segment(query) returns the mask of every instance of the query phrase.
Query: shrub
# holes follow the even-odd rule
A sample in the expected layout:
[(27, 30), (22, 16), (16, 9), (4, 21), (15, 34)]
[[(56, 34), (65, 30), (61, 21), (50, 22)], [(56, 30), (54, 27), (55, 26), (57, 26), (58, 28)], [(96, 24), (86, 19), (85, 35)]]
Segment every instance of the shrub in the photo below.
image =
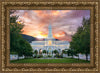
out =
[(48, 57), (53, 57), (50, 55), (48, 55)]
[(44, 56), (42, 55), (38, 55), (37, 59), (38, 58), (42, 58)]
[(63, 55), (57, 55), (59, 54), (55, 55), (54, 57), (59, 58), (63, 58)]
[(37, 58), (37, 55), (34, 55), (33, 58)]

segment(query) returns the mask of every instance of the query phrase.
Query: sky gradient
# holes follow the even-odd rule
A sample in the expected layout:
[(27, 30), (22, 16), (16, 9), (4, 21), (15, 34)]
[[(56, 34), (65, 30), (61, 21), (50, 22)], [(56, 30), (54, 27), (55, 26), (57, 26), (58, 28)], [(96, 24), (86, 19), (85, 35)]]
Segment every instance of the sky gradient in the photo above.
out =
[(65, 41), (65, 40), (67, 41), (71, 41), (71, 35), (75, 34), (77, 30), (78, 27), (81, 26), (82, 26), (82, 21), (83, 17), (88, 18), (90, 17), (90, 10), (16, 10), (16, 12), (15, 12), (11, 15), (15, 15), (19, 16), (18, 20), (16, 21), (18, 22), (20, 21), (24, 23), (25, 26), (24, 27), (22, 30), (23, 32), (23, 34), (29, 35), (40, 39), (42, 38), (46, 38), (48, 34), (48, 25), (50, 24), (52, 25), (53, 37), (57, 39)]

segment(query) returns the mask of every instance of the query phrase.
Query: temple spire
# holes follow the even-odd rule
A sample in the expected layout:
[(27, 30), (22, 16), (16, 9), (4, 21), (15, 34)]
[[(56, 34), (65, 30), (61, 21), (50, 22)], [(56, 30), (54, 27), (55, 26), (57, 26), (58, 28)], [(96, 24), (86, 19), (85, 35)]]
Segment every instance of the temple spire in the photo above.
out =
[(51, 24), (49, 24), (48, 29), (48, 38), (53, 38), (52, 32), (52, 28)]

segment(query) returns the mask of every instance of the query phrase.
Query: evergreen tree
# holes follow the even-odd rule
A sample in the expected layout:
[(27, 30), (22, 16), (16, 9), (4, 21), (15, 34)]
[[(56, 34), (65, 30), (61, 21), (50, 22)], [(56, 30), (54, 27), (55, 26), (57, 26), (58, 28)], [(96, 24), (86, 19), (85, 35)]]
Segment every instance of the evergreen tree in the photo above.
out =
[(72, 40), (70, 44), (70, 48), (74, 50), (74, 54), (78, 54), (81, 53), (86, 55), (86, 60), (88, 60), (88, 55), (90, 52), (90, 17), (89, 19), (83, 18), (82, 25), (82, 26), (78, 28), (77, 32), (72, 36)]

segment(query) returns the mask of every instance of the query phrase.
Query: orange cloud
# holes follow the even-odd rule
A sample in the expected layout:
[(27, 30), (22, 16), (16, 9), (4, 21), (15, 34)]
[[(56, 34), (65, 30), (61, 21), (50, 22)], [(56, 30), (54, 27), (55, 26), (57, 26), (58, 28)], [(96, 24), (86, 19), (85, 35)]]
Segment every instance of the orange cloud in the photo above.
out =
[(61, 13), (60, 12), (60, 11), (52, 11), (52, 13), (51, 14), (56, 16)]
[(32, 12), (34, 12), (39, 16), (41, 17), (48, 16), (50, 15), (45, 11), (39, 10), (35, 10)]
[[(23, 33), (24, 34), (29, 35), (34, 37), (43, 38), (47, 37), (48, 33), (47, 35), (48, 31), (48, 23), (49, 25), (51, 22), (52, 25), (53, 30), (54, 28), (53, 33), (54, 38), (62, 40), (70, 40), (70, 37), (72, 36), (67, 36), (66, 33), (69, 35), (73, 34), (72, 33), (72, 32), (75, 33), (77, 29), (77, 27), (80, 25), (81, 26), (82, 17), (85, 16), (90, 16), (90, 12), (85, 10), (18, 10), (13, 14), (11, 15), (17, 15), (19, 16), (18, 21), (21, 21), (25, 24), (24, 28), (22, 29)], [(17, 23), (21, 24), (19, 22)], [(71, 29), (72, 31), (70, 31)]]
[[(40, 19), (41, 20), (37, 19), (36, 21), (34, 19), (30, 19), (29, 14), (28, 12), (24, 12), (24, 13), (21, 19), (22, 19), (22, 22), (23, 20), (26, 25), (27, 26), (24, 26), (23, 30), (22, 28), (23, 34), (27, 34), (34, 37), (39, 38), (46, 38), (48, 34), (48, 32), (46, 31), (47, 32), (42, 31), (44, 26), (45, 26), (47, 22), (48, 25), (49, 21), (53, 18), (51, 18), (52, 16), (50, 15), (58, 16), (63, 13), (63, 14), (70, 11), (71, 10), (62, 10), (64, 11), (57, 10), (53, 10), (48, 12), (43, 10), (34, 10), (32, 11), (36, 13), (36, 14)], [(65, 36), (65, 32), (61, 31), (57, 32), (59, 33), (53, 34), (54, 38), (63, 37)], [(40, 22), (36, 24), (33, 23), (38, 21)], [(44, 29), (46, 30), (48, 29)]]
[(54, 34), (54, 36), (55, 38), (60, 37), (64, 37), (65, 36), (65, 32), (63, 31), (59, 31), (58, 33)]
[[(46, 38), (48, 35), (49, 34), (42, 31), (38, 31), (37, 34), (34, 35), (34, 37), (39, 38)], [(53, 34), (54, 39), (55, 38), (64, 37), (65, 36), (65, 32), (61, 31), (55, 34)]]
[(65, 10), (61, 11), (61, 13), (66, 13), (72, 11), (70, 10)]

